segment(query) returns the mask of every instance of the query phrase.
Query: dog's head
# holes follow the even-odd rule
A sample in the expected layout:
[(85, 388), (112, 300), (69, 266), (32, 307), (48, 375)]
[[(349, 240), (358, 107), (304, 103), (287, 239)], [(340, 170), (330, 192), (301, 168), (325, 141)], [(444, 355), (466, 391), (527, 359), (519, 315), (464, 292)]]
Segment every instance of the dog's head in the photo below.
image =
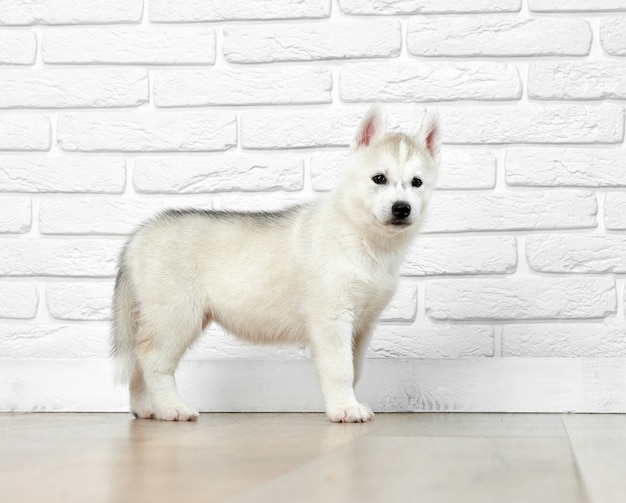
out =
[(421, 221), (435, 183), (440, 162), (441, 135), (439, 117), (436, 112), (427, 112), (420, 129), (415, 135), (396, 133), (385, 134), (384, 115), (378, 106), (373, 106), (360, 123), (352, 146), (347, 169), (341, 188), (349, 192), (352, 211), (357, 211), (359, 215), (352, 215), (365, 225), (369, 219), (369, 224), (386, 233), (401, 233), (417, 227)]

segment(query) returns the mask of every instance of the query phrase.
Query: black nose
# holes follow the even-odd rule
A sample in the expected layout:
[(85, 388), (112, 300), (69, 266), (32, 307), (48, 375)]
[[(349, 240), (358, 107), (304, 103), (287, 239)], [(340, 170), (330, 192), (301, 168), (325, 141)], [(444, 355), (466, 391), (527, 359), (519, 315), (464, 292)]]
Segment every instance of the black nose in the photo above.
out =
[(392, 214), (399, 219), (404, 219), (409, 216), (411, 212), (411, 208), (410, 204), (404, 201), (396, 201), (392, 206)]

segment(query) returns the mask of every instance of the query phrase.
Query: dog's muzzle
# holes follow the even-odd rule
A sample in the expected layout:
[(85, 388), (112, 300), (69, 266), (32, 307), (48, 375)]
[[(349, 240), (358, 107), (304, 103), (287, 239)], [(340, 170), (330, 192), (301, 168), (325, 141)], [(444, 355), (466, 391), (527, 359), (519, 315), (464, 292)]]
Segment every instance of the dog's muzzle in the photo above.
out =
[(411, 213), (411, 207), (409, 203), (405, 201), (398, 201), (393, 204), (391, 210), (392, 218), (389, 222), (393, 225), (401, 226), (410, 224), (409, 217)]

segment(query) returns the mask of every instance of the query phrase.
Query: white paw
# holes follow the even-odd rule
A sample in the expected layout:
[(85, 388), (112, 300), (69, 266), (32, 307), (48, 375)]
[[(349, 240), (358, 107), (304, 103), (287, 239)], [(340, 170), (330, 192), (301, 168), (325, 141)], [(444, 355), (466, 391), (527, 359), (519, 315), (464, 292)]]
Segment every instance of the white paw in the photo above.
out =
[(198, 419), (199, 415), (198, 411), (188, 407), (181, 403), (175, 406), (161, 407), (155, 408), (154, 414), (154, 418), (158, 420), (169, 421), (194, 421)]
[(367, 422), (373, 419), (374, 414), (369, 406), (357, 403), (347, 406), (329, 407), (327, 410), (327, 416), (334, 422)]
[(174, 404), (162, 404), (156, 407), (132, 407), (131, 410), (134, 415), (139, 419), (154, 419), (166, 421), (196, 421), (200, 414), (195, 410), (186, 406), (182, 402)]

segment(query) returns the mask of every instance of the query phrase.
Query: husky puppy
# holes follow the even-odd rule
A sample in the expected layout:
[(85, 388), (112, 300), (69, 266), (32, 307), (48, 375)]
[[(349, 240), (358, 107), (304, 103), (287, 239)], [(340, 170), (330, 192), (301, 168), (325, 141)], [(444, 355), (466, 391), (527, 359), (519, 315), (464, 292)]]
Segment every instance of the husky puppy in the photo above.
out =
[(192, 210), (168, 211), (144, 224), (131, 236), (121, 255), (114, 293), (114, 322), (113, 351), (120, 380), (130, 381), (130, 406), (136, 417), (183, 421), (196, 419), (199, 413), (182, 402), (176, 389), (174, 373), (183, 354), (212, 320), (242, 339), (261, 344), (310, 344), (318, 373), (328, 418), (336, 422), (365, 422), (373, 418), (372, 409), (356, 400), (354, 386), (360, 376), (367, 347), (377, 320), (395, 290), (403, 257), (421, 222), (435, 182), (440, 160), (440, 130), (438, 114), (428, 112), (417, 135), (385, 134), (384, 118), (378, 106), (373, 106), (360, 123), (338, 188), (325, 200), (272, 213), (242, 213)]

